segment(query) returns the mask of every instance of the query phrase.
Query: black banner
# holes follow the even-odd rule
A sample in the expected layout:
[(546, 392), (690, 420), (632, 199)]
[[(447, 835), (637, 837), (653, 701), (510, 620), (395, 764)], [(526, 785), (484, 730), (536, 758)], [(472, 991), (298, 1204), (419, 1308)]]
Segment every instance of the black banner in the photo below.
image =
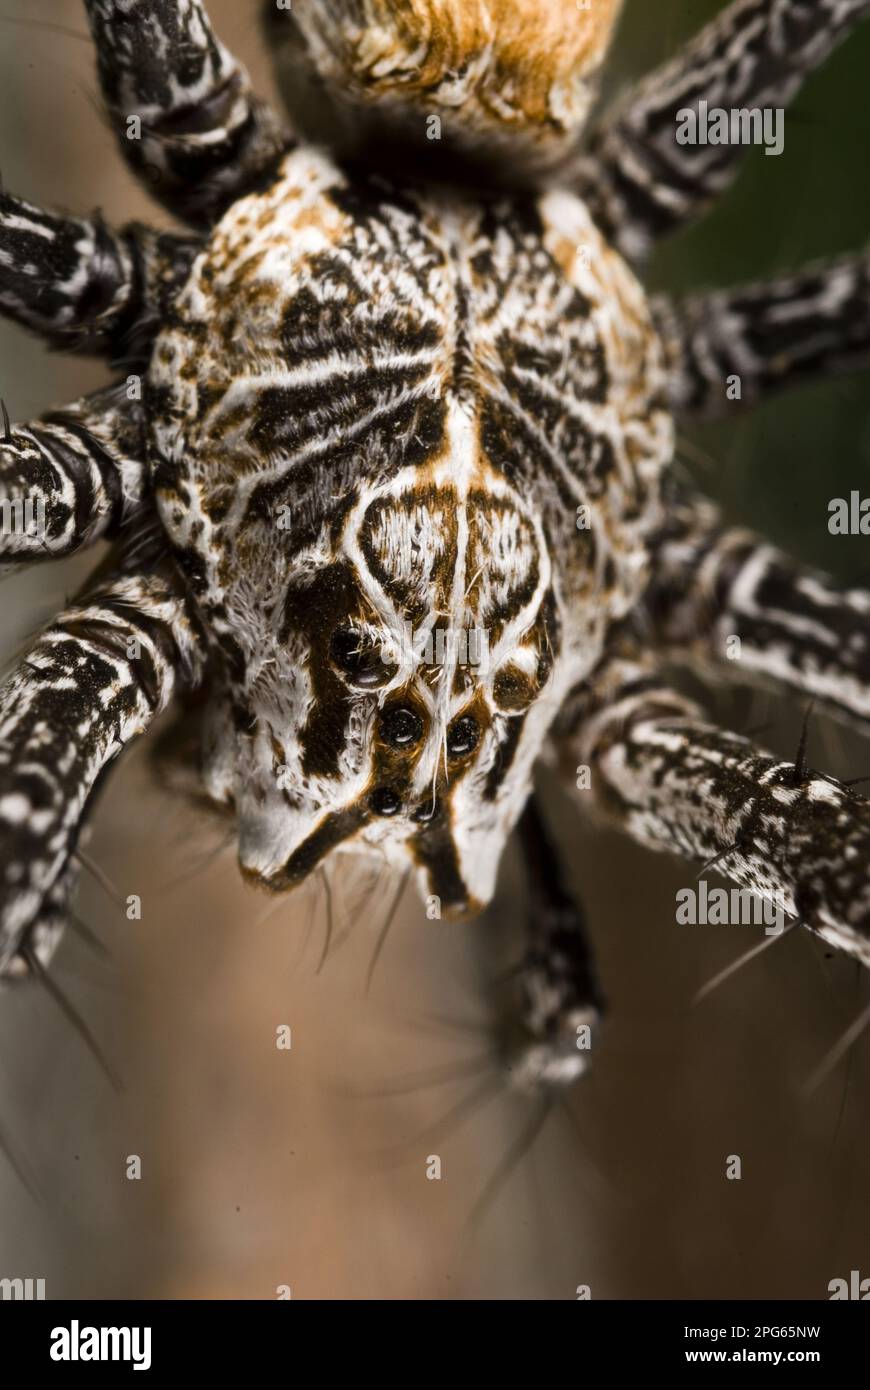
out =
[[(380, 1317), (375, 1304), (323, 1304), (277, 1300), (270, 1304), (262, 1302), (0, 1302), (0, 1329), (5, 1363), (57, 1379), (98, 1375), (101, 1370), (158, 1377), (179, 1372), (234, 1374), (285, 1364), (289, 1375), (299, 1373), (299, 1358), (308, 1350), (335, 1375), (335, 1350), (353, 1346), (355, 1358), (371, 1342), (346, 1342), (347, 1325), (361, 1318), (360, 1334), (369, 1338)], [(578, 1377), (591, 1364), (653, 1373), (718, 1365), (810, 1366), (827, 1372), (854, 1367), (866, 1347), (870, 1315), (860, 1302), (659, 1303), (578, 1301), (568, 1322), (553, 1325), (571, 1330)], [(447, 1374), (456, 1373), (456, 1343), (440, 1341), (449, 1313), (442, 1306), (422, 1344), (426, 1378), (430, 1378), (441, 1353)], [(506, 1355), (514, 1355), (519, 1327), (515, 1321), (502, 1340)], [(498, 1361), (498, 1342), (489, 1335), (486, 1344), (487, 1362)], [(557, 1308), (537, 1303), (535, 1316), (556, 1317)], [(412, 1307), (400, 1305), (402, 1318), (413, 1319)], [(564, 1342), (550, 1349), (564, 1356)], [(334, 1338), (337, 1318), (343, 1338)], [(520, 1333), (526, 1342), (528, 1325)]]

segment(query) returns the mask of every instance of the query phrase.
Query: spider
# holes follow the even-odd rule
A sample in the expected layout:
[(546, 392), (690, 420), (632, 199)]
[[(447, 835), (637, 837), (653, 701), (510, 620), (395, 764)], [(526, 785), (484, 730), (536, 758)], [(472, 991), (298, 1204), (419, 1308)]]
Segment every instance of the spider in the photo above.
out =
[(743, 146), (677, 140), (686, 111), (784, 108), (804, 79), (870, 10), (870, 0), (738, 0), (613, 110), (589, 123), (620, 0), (318, 0), (268, 8), (270, 28), (289, 59), (292, 135), (214, 33), (201, 0), (85, 0), (105, 104), (125, 158), (190, 230), (167, 233), (46, 211), (0, 192), (0, 307), (56, 347), (108, 357), (117, 383), (33, 423), (12, 425), (4, 405), (0, 441), (0, 556), (3, 572), (111, 540), (111, 555), (76, 602), (31, 643), (0, 689), (0, 975), (43, 977), (71, 910), (83, 831), (107, 769), (176, 700), (184, 719), (167, 752), (236, 825), (241, 872), (274, 893), (290, 891), (337, 851), (371, 852), (416, 877), (430, 917), (478, 913), (492, 897), (500, 857), (515, 830), (529, 875), (528, 939), (509, 1069), (523, 1090), (568, 1086), (584, 1071), (603, 1005), (586, 928), (533, 793), (533, 768), (543, 758), (562, 768), (582, 810), (598, 812), (646, 845), (716, 866), (861, 963), (870, 964), (870, 805), (848, 785), (809, 768), (804, 750), (789, 764), (712, 723), (662, 676), (665, 662), (728, 677), (736, 649), (741, 674), (806, 694), (860, 727), (870, 714), (869, 592), (842, 588), (723, 519), (673, 467), (675, 420), (729, 409), (735, 384), (747, 404), (816, 372), (854, 368), (870, 349), (870, 275), (861, 254), (763, 283), (676, 300), (646, 296), (634, 272), (656, 240), (697, 218), (735, 177)]

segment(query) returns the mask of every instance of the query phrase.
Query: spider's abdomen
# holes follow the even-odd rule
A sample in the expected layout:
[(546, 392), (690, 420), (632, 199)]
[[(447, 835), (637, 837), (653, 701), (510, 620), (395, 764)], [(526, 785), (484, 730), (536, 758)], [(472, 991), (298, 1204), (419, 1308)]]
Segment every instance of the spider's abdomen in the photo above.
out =
[[(386, 805), (384, 786), (412, 820), (438, 771), (437, 749), (462, 711), (474, 708), (479, 740), (475, 776), (466, 775), (467, 811), (452, 802), (451, 821), (477, 817), (500, 843), (518, 811), (534, 759), (564, 694), (599, 660), (609, 628), (635, 603), (647, 576), (647, 540), (659, 520), (659, 477), (671, 447), (670, 421), (663, 409), (660, 353), (637, 282), (598, 237), (581, 203), (566, 194), (492, 201), (349, 179), (316, 152), (297, 150), (269, 189), (235, 204), (216, 229), (155, 348), (149, 390), (158, 500), (163, 520), (226, 661), (238, 722), (271, 732), (246, 769), (212, 772), (212, 790), (233, 797), (263, 774), (263, 761), (289, 766), (301, 825), (354, 788), (355, 805)], [(374, 707), (398, 691), (419, 710), (428, 736), (414, 766), (373, 759), (370, 735)], [(335, 641), (359, 665), (356, 641), (400, 649), (368, 694), (349, 699), (336, 671)], [(481, 634), (491, 664), (481, 665), (420, 652), (437, 629)], [(250, 866), (268, 878), (289, 858), (262, 825), (252, 836)], [(272, 793), (262, 784), (254, 820)]]
[[(383, 166), (383, 156), (405, 149), (403, 163), (424, 159), (456, 176), (457, 164), (484, 162), (487, 183), (498, 170), (513, 183), (565, 161), (573, 153), (596, 93), (598, 75), (622, 0), (596, 0), (594, 5), (579, 5), (573, 0), (333, 0), (270, 12), (270, 46), (283, 48), (284, 91), (294, 116), (294, 128), (310, 130), (316, 140), (328, 129), (330, 146)], [(314, 113), (310, 69), (316, 74)]]

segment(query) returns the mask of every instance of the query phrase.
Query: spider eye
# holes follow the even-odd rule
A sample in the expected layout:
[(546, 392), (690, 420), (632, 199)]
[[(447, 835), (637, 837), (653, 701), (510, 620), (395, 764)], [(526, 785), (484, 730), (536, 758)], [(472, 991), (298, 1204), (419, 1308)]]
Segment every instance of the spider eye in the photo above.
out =
[(447, 735), (447, 749), (449, 754), (454, 757), (464, 756), (473, 751), (479, 741), (480, 731), (476, 720), (471, 716), (466, 715), (458, 719), (451, 725)]
[(330, 656), (333, 663), (351, 685), (364, 689), (378, 688), (388, 682), (394, 672), (394, 667), (385, 661), (381, 648), (373, 644), (361, 633), (351, 628), (339, 628), (333, 634), (330, 645)]
[(506, 712), (517, 712), (527, 709), (539, 692), (539, 684), (530, 674), (515, 663), (509, 662), (496, 673), (493, 685), (493, 699), (499, 710)]
[(374, 789), (370, 797), (370, 806), (377, 816), (390, 817), (396, 815), (401, 808), (401, 799), (396, 791), (389, 787), (384, 786)]
[(381, 733), (386, 742), (397, 748), (407, 748), (418, 743), (423, 735), (423, 721), (417, 712), (405, 706), (398, 706), (384, 712), (380, 722)]

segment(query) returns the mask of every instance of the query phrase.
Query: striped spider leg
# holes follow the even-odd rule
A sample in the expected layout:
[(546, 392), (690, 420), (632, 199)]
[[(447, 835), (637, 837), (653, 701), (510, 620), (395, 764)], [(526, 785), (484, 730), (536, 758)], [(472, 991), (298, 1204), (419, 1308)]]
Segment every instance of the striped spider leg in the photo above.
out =
[(90, 802), (108, 766), (131, 740), (143, 734), (183, 682), (194, 682), (202, 666), (197, 630), (171, 580), (161, 574), (160, 554), (152, 542), (132, 546), (129, 561), (119, 560), (109, 573), (35, 639), (0, 688), (0, 822), (2, 826), (3, 858), (0, 883), (0, 972), (14, 977), (34, 954), (43, 966), (57, 938), (62, 910), (68, 906), (74, 857)]
[[(0, 837), (0, 972), (13, 978), (34, 959), (46, 963), (69, 905), (81, 828), (103, 774), (124, 746), (147, 729), (178, 688), (196, 681), (203, 665), (196, 625), (156, 530), (147, 460), (147, 403), (137, 374), (132, 391), (125, 381), (31, 423), (12, 426), (4, 404), (0, 437), (0, 506), (8, 520), (0, 541), (0, 576), (27, 561), (61, 557), (103, 538), (120, 538), (120, 555), (95, 584), (28, 647), (0, 686)], [(103, 93), (124, 154), (170, 207), (195, 222), (213, 219), (219, 207), (257, 181), (287, 142), (282, 123), (251, 94), (245, 72), (217, 40), (200, 0), (156, 0), (148, 5), (94, 1), (87, 8), (97, 46)], [(3, 191), (0, 195), (0, 309), (59, 348), (102, 356), (134, 373), (145, 371), (156, 334), (202, 243), (200, 237), (157, 232), (136, 223), (116, 233), (98, 216), (82, 218), (47, 212)]]
[[(0, 973), (14, 977), (31, 960), (46, 963), (68, 909), (76, 874), (75, 854), (83, 820), (105, 767), (133, 735), (144, 730), (167, 701), (180, 671), (194, 668), (181, 600), (174, 614), (170, 587), (155, 572), (163, 545), (145, 544), (139, 532), (149, 514), (145, 411), (139, 375), (90, 396), (31, 423), (11, 425), (4, 405), (0, 445), (0, 507), (4, 520), (0, 552), (0, 577), (28, 562), (63, 557), (103, 539), (124, 538), (130, 558), (32, 643), (0, 686), (2, 868), (0, 872)], [(4, 192), (0, 196), (0, 304), (7, 314), (67, 350), (103, 355), (142, 372), (150, 339), (173, 290), (188, 269), (197, 245), (192, 238), (154, 232), (136, 225), (115, 234), (98, 218), (82, 220), (45, 212)], [(132, 557), (139, 555), (146, 568), (137, 574)]]
[(517, 829), (529, 886), (527, 914), (527, 948), (518, 973), (523, 1006), (518, 1017), (519, 1034), (509, 1052), (511, 1084), (523, 1091), (533, 1092), (572, 1084), (587, 1069), (593, 1041), (605, 1011), (583, 909), (571, 890), (557, 849), (537, 798), (534, 792), (527, 802)]
[[(194, 238), (154, 232), (137, 224), (114, 233), (100, 218), (76, 218), (45, 212), (5, 192), (0, 192), (0, 310), (57, 347), (125, 362), (130, 370), (142, 372), (154, 333), (176, 289), (187, 273), (199, 243)], [(26, 560), (60, 557), (117, 532), (141, 510), (145, 488), (145, 409), (138, 375), (126, 389), (124, 382), (28, 424), (11, 425), (4, 405), (0, 444), (0, 504), (11, 519), (28, 523), (5, 526), (0, 573)]]
[(709, 725), (696, 705), (667, 687), (657, 673), (655, 660), (628, 634), (623, 650), (613, 654), (563, 711), (554, 734), (569, 771), (581, 762), (592, 768), (592, 795), (600, 811), (645, 845), (703, 861), (719, 860), (722, 872), (757, 895), (780, 900), (788, 911), (827, 942), (870, 965), (870, 804), (834, 779), (760, 752), (746, 739)]
[(671, 59), (631, 90), (616, 110), (607, 114), (586, 141), (574, 171), (574, 182), (611, 244), (632, 260), (642, 259), (656, 239), (686, 225), (727, 189), (737, 173), (746, 145), (740, 141), (679, 143), (676, 134), (682, 112), (698, 119), (702, 104), (707, 111), (760, 111), (786, 108), (807, 78), (870, 11), (870, 0), (734, 0)]
[(211, 226), (224, 208), (269, 174), (290, 142), (284, 123), (267, 103), (253, 94), (247, 73), (217, 37), (201, 0), (84, 0), (96, 48), (102, 95), (123, 156), (133, 170), (147, 179), (152, 192), (175, 213), (198, 226)]

